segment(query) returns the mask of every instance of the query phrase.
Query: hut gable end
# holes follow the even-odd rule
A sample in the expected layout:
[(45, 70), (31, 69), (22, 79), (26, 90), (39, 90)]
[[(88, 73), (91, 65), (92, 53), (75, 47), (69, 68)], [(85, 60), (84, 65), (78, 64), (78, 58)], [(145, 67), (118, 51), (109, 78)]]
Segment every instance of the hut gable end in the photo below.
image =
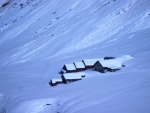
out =
[(62, 69), (67, 70), (66, 66), (64, 65)]
[(103, 67), (99, 61), (97, 61), (94, 65), (94, 70), (97, 71), (104, 73), (102, 72), (104, 72), (104, 68)]

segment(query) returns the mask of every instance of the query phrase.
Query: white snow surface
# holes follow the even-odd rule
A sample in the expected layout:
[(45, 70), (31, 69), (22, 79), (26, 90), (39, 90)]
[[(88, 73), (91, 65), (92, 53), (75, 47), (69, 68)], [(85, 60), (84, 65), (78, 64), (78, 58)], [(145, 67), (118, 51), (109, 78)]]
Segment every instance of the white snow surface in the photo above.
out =
[[(11, 0), (9, 4), (4, 7), (0, 7), (0, 112), (13, 113), (93, 113), (150, 113), (150, 61), (150, 7), (150, 0)], [(104, 58), (105, 56), (116, 57), (119, 62), (123, 63), (126, 66), (121, 70), (114, 73), (101, 73), (90, 70), (84, 72), (86, 76), (85, 78), (79, 81), (68, 84), (62, 84), (52, 87), (49, 85), (49, 81), (54, 78), (60, 78), (61, 75), (58, 73), (64, 64), (68, 64), (77, 61), (81, 61), (84, 59), (91, 59)], [(0, 0), (0, 6), (7, 1), (8, 0)]]
[(60, 104), (56, 102), (58, 101), (54, 98), (42, 98), (44, 99), (33, 100), (21, 103), (21, 105), (19, 105), (15, 112), (22, 113), (22, 112), (27, 113), (37, 113), (48, 112), (52, 113), (57, 112), (58, 108), (58, 104)]

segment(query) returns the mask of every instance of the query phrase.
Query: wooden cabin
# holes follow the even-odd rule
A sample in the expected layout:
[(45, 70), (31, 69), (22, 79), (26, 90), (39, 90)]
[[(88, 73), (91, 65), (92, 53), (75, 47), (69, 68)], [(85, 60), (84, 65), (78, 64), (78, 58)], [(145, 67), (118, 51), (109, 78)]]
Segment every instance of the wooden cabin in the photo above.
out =
[(63, 83), (62, 78), (58, 79), (51, 79), (49, 83), (51, 86), (55, 86), (59, 84), (62, 84)]
[(85, 66), (83, 62), (74, 62), (74, 64), (76, 68), (76, 69), (78, 72), (86, 70)]
[(102, 61), (97, 61), (94, 66), (94, 70), (97, 71), (102, 72), (100, 73), (104, 73), (108, 71), (110, 72), (114, 72), (120, 70), (122, 66), (123, 65), (119, 62), (115, 60), (106, 60)]
[(65, 64), (62, 69), (63, 70), (67, 73), (77, 72), (77, 70), (74, 64), (73, 63), (71, 64)]
[(83, 64), (84, 64), (86, 69), (93, 69), (94, 67), (94, 65), (97, 61), (104, 60), (103, 58), (98, 58), (100, 59), (88, 59), (82, 60)]
[(63, 74), (62, 77), (61, 75), (63, 83), (67, 84), (67, 83), (76, 81), (81, 80), (83, 79), (81, 78), (86, 76), (85, 75), (84, 73), (65, 73), (67, 74)]

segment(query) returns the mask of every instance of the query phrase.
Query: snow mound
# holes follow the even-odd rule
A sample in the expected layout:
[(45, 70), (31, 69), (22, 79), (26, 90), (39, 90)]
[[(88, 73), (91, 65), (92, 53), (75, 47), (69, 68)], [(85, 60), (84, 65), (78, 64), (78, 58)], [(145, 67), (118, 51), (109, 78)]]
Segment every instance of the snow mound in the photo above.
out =
[(117, 61), (121, 63), (124, 63), (132, 59), (132, 58), (134, 58), (129, 55), (124, 55), (115, 59), (117, 60)]

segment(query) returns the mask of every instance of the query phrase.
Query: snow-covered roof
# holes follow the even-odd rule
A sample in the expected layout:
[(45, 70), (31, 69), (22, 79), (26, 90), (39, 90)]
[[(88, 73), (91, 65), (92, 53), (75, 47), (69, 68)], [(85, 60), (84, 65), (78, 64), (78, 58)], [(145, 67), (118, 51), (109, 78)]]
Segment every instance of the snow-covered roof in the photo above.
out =
[(98, 61), (103, 61), (105, 59), (101, 58), (97, 58), (99, 59), (87, 59), (83, 60), (86, 66), (92, 66)]
[(82, 75), (86, 75), (83, 73), (67, 73), (62, 75), (65, 77), (63, 78), (68, 79), (82, 79)]
[(71, 64), (65, 64), (65, 65), (68, 71), (69, 70), (76, 70), (76, 69), (73, 63)]
[(74, 63), (77, 69), (78, 68), (85, 68), (85, 64), (84, 66), (83, 62), (74, 62)]
[(51, 79), (52, 83), (61, 82), (62, 82), (62, 79), (60, 78), (56, 78), (58, 79)]
[(117, 61), (119, 60), (112, 59), (110, 60), (99, 61), (103, 67), (106, 67), (114, 69), (115, 68), (121, 68), (122, 66), (121, 62)]

